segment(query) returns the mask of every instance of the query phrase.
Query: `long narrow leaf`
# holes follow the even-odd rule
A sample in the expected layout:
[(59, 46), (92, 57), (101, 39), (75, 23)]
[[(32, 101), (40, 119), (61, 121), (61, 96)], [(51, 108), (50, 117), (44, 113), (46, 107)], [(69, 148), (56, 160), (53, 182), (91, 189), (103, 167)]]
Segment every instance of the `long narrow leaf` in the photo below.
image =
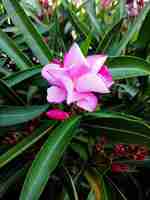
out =
[(18, 170), (11, 168), (11, 169), (7, 175), (2, 177), (2, 179), (0, 176), (0, 197), (2, 200), (3, 196), (3, 194), (4, 196), (6, 192), (7, 193), (9, 189), (10, 188), (19, 180), (25, 175), (29, 166), (29, 163), (25, 164), (22, 168), (16, 169)]
[(113, 51), (113, 56), (117, 56), (121, 54), (122, 51), (126, 46), (132, 38), (135, 33), (135, 32), (139, 30), (142, 24), (148, 13), (150, 9), (150, 2), (149, 2), (142, 11), (137, 18), (134, 24), (133, 25), (128, 31), (122, 39), (116, 49), (116, 51)]
[(17, 124), (26, 122), (32, 119), (37, 117), (42, 113), (47, 110), (48, 106), (47, 103), (46, 105), (32, 106), (1, 106), (0, 109), (0, 126), (8, 126)]
[(31, 199), (38, 200), (40, 196), (49, 178), (49, 177), (56, 167), (63, 154), (70, 142), (74, 134), (74, 130), (77, 126), (79, 122), (80, 117), (74, 117), (64, 122), (54, 130), (48, 138), (47, 140), (40, 151), (37, 155), (36, 159), (34, 160), (32, 165), (28, 173), (21, 193), (20, 200), (26, 200)]
[(44, 42), (41, 36), (32, 23), (29, 17), (27, 16), (17, 0), (3, 0), (3, 3), (9, 15), (11, 14), (11, 18), (12, 18), (14, 24), (18, 27), (20, 31), (24, 36), (26, 40), (27, 43), (42, 64), (47, 64), (51, 58), (51, 54), (49, 49), (47, 45)]
[(34, 133), (33, 133), (29, 136), (24, 139), (13, 147), (11, 148), (5, 153), (0, 156), (0, 168), (2, 167), (15, 158), (26, 150), (31, 146), (37, 142), (39, 140), (46, 134), (51, 131), (51, 130), (54, 126), (56, 124), (52, 122), (49, 122), (41, 124), (41, 126), (36, 129)]
[[(91, 113), (87, 114), (88, 118), (86, 121), (85, 127), (90, 135), (92, 130), (93, 134), (98, 135), (102, 133), (108, 133), (108, 135), (109, 141), (113, 141), (111, 142), (116, 143), (136, 144), (144, 144), (150, 146), (150, 134), (149, 136), (150, 127), (146, 122), (139, 118), (135, 117), (134, 116), (121, 113), (111, 112), (98, 112), (94, 113)], [(89, 123), (89, 119), (90, 121), (90, 126)], [(95, 121), (93, 123), (92, 119), (93, 120)], [(92, 117), (90, 120), (90, 116)]]
[[(93, 170), (89, 169), (85, 171), (84, 174), (85, 177), (89, 183), (90, 186), (92, 191), (94, 192), (95, 200), (102, 200), (102, 191), (101, 182), (99, 178), (95, 172)], [(92, 193), (91, 195), (91, 197), (92, 195), (91, 200), (93, 197)]]
[(14, 103), (14, 105), (23, 105), (25, 104), (23, 100), (16, 94), (16, 92), (7, 85), (6, 82), (0, 79), (0, 87), (1, 95), (5, 97), (7, 99), (12, 103)]
[(16, 45), (11, 38), (8, 37), (6, 33), (4, 33), (0, 28), (0, 49), (6, 53), (16, 64), (18, 68), (22, 70), (25, 69), (26, 69), (32, 66), (32, 62), (26, 57)]
[(127, 78), (131, 78), (141, 76), (145, 76), (150, 75), (150, 64), (143, 59), (137, 57), (127, 56), (122, 56), (118, 57), (113, 57), (108, 59), (107, 64), (110, 68), (114, 80), (118, 80)]
[(40, 74), (41, 70), (41, 68), (30, 68), (32, 69), (23, 70), (16, 73), (13, 73), (12, 75), (4, 77), (5, 82), (6, 82), (9, 87), (12, 87), (22, 82), (23, 81), (27, 80), (34, 77), (36, 75)]
[(79, 200), (78, 195), (75, 184), (75, 182), (72, 177), (67, 168), (63, 167), (63, 172), (62, 170), (63, 176), (63, 181), (66, 186), (66, 190), (68, 191), (68, 195), (69, 195), (71, 200)]

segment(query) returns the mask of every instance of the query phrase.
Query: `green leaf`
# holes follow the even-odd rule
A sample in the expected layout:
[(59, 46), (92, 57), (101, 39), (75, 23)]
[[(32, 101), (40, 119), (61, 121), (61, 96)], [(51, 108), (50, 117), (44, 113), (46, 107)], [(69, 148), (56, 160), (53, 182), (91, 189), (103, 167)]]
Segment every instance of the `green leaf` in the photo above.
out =
[(32, 69), (23, 70), (19, 72), (15, 73), (14, 73), (11, 75), (4, 78), (5, 81), (9, 87), (12, 87), (22, 82), (23, 81), (27, 80), (34, 77), (36, 75), (40, 74), (41, 70), (41, 68), (30, 68)]
[(0, 73), (1, 73), (6, 76), (8, 76), (12, 73), (10, 72), (6, 69), (3, 67), (6, 62), (7, 58), (0, 58)]
[(150, 40), (150, 32), (149, 28), (150, 20), (150, 10), (149, 12), (145, 19), (143, 24), (142, 25), (140, 30), (139, 33), (136, 43), (141, 45), (144, 46), (149, 44)]
[[(98, 170), (93, 168), (92, 172), (94, 172), (94, 174), (99, 182), (101, 189), (101, 200), (107, 200), (111, 199), (110, 190), (108, 190), (108, 185), (106, 186), (104, 178), (104, 174), (103, 176)], [(92, 194), (92, 190), (89, 195), (90, 196), (91, 194), (91, 199), (93, 197)]]
[(0, 79), (0, 87), (1, 95), (8, 99), (10, 102), (15, 104), (16, 105), (23, 105), (25, 104), (23, 100), (19, 97), (13, 89), (9, 88), (9, 87), (6, 83), (6, 82)]
[(11, 38), (8, 37), (6, 33), (4, 33), (0, 28), (0, 49), (6, 53), (16, 64), (18, 68), (22, 70), (25, 69), (26, 69), (32, 66), (32, 62), (20, 51), (19, 47), (16, 46), (16, 45)]
[(75, 182), (72, 177), (67, 168), (63, 167), (63, 172), (62, 170), (63, 178), (62, 176), (64, 184), (66, 185), (65, 187), (71, 200), (79, 200), (78, 195), (75, 184)]
[(77, 142), (72, 142), (71, 144), (71, 148), (72, 148), (74, 152), (78, 153), (81, 159), (86, 160), (84, 161), (88, 160), (88, 150), (87, 146), (81, 143)]
[(91, 190), (88, 195), (87, 200), (95, 200), (95, 195), (93, 191)]
[(88, 35), (85, 40), (81, 43), (80, 47), (82, 51), (82, 53), (85, 55), (83, 56), (87, 56), (89, 48), (91, 43), (91, 38), (92, 40), (91, 34), (88, 34)]
[(103, 37), (96, 50), (96, 52), (100, 52), (107, 53), (107, 52), (111, 47), (114, 43), (115, 42), (118, 35), (119, 34), (120, 34), (119, 30), (121, 27), (123, 21), (122, 19), (118, 21), (114, 26), (109, 29)]
[(126, 197), (116, 184), (112, 181), (112, 179), (107, 176), (106, 176), (108, 180), (111, 185), (111, 187), (115, 189), (118, 193), (120, 196), (122, 200), (127, 200), (127, 198)]
[(28, 173), (21, 193), (20, 200), (26, 200), (31, 199), (38, 200), (40, 196), (51, 174), (57, 166), (58, 163), (66, 149), (70, 142), (74, 134), (75, 129), (77, 126), (80, 120), (80, 116), (77, 116), (63, 122), (52, 132), (43, 146), (33, 162), (31, 167)]
[(148, 13), (150, 9), (150, 2), (148, 3), (147, 1), (147, 5), (142, 9), (142, 13), (141, 11), (138, 17), (137, 17), (134, 23), (129, 29), (128, 31), (124, 36), (119, 43), (116, 48), (111, 55), (116, 56), (120, 55), (122, 53), (122, 49), (123, 51), (125, 47), (126, 48), (127, 45), (134, 35), (140, 28)]
[[(117, 10), (118, 14), (118, 18), (121, 19), (125, 16), (126, 6), (126, 2), (121, 0), (119, 0), (118, 9)], [(118, 13), (118, 11), (119, 11), (119, 12)]]
[(78, 32), (82, 34), (83, 34), (86, 38), (89, 32), (89, 29), (84, 22), (83, 23), (70, 6), (67, 6), (67, 9), (65, 6), (64, 4), (65, 10), (66, 8), (69, 14), (69, 18), (72, 24), (75, 28), (77, 31)]
[(39, 60), (40, 60), (41, 64), (45, 64), (49, 63), (50, 59), (51, 59), (51, 55), (50, 51), (48, 47), (44, 42), (41, 36), (32, 23), (30, 19), (25, 13), (24, 11), (19, 4), (20, 3), (16, 0), (3, 0), (3, 3), (9, 16), (11, 13), (11, 18), (13, 22), (19, 29), (25, 38), (27, 43)]
[(15, 147), (10, 148), (7, 152), (2, 154), (0, 157), (0, 168), (4, 166), (19, 155), (21, 154), (30, 147), (38, 141), (46, 134), (50, 133), (50, 132), (56, 123), (52, 122), (54, 121), (48, 121), (50, 122), (45, 122), (40, 125), (31, 135), (25, 138), (14, 146)]
[(91, 27), (94, 28), (95, 32), (99, 35), (96, 36), (101, 37), (102, 35), (101, 25), (99, 23), (98, 19), (96, 15), (96, 5), (95, 0), (91, 0), (86, 2), (85, 1), (85, 6), (86, 14), (87, 12), (89, 19), (90, 24), (91, 22)]
[(142, 76), (150, 75), (150, 64), (143, 59), (137, 57), (125, 56), (122, 56), (118, 57), (112, 57), (108, 59), (107, 64), (110, 68), (110, 70), (112, 74), (114, 80), (118, 80), (127, 78), (131, 78), (135, 77)]
[(0, 177), (0, 198), (2, 199), (4, 194), (8, 192), (9, 189), (15, 185), (17, 181), (21, 179), (26, 173), (29, 166), (29, 163), (27, 163), (27, 165), (26, 163), (24, 167), (23, 165), (23, 167), (16, 170), (17, 169), (12, 168), (9, 170), (9, 174), (7, 171), (7, 175)]
[(102, 133), (107, 133), (109, 141), (113, 141), (111, 142), (116, 143), (137, 144), (144, 144), (150, 146), (150, 134), (149, 136), (150, 127), (147, 123), (140, 118), (135, 117), (135, 116), (122, 113), (101, 111), (101, 112), (90, 113), (86, 115), (88, 118), (85, 124), (85, 127), (89, 133), (90, 134), (91, 132), (96, 135)]
[(119, 0), (118, 4), (116, 4), (115, 8), (113, 10), (113, 16), (112, 14), (113, 19), (113, 23), (116, 24), (117, 21), (119, 21), (124, 18), (127, 17), (126, 1)]
[[(90, 169), (87, 169), (84, 173), (84, 175), (88, 182), (91, 188), (91, 192), (92, 191), (94, 192), (95, 200), (101, 200), (102, 198), (102, 187), (101, 182), (98, 175), (95, 170), (88, 168)], [(93, 196), (94, 195), (90, 194), (92, 200), (93, 197)]]
[(42, 113), (47, 110), (47, 109), (49, 105), (46, 104), (46, 105), (27, 106), (1, 106), (0, 109), (0, 126), (9, 126), (17, 124), (26, 122), (32, 119), (37, 117)]
[(110, 191), (108, 191), (108, 188), (105, 182), (103, 177), (101, 175), (101, 182), (103, 191), (102, 192), (102, 198), (103, 196), (102, 200), (111, 200)]

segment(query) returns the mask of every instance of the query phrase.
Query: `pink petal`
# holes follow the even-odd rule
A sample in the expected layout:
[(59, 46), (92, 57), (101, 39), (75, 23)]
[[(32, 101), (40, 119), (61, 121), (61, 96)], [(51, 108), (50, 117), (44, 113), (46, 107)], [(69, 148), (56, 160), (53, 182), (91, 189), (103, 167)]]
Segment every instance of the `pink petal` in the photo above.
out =
[(101, 0), (100, 2), (103, 9), (104, 7), (104, 9), (109, 7), (112, 2), (112, 0)]
[(90, 73), (86, 74), (80, 77), (77, 81), (76, 86), (76, 90), (79, 92), (92, 92), (105, 93), (109, 93), (109, 90), (102, 77), (95, 74), (91, 74)]
[(68, 118), (69, 118), (69, 113), (63, 111), (59, 109), (51, 109), (53, 110), (49, 110), (46, 114), (49, 119), (59, 120), (62, 121)]
[(55, 75), (58, 74), (56, 75), (60, 74), (58, 75), (64, 74), (63, 69), (64, 68), (60, 68), (60, 65), (52, 63), (50, 64), (49, 64), (44, 67), (43, 68), (41, 72), (42, 75), (44, 79), (45, 79), (51, 84), (60, 85), (59, 81), (58, 80), (54, 75), (55, 73)]
[(47, 65), (43, 68), (42, 73), (43, 77), (47, 79), (50, 84), (57, 86), (64, 89), (66, 91), (67, 97), (66, 96), (67, 100), (67, 104), (70, 104), (72, 102), (73, 94), (73, 90), (74, 86), (72, 80), (67, 72), (67, 69), (61, 68), (60, 69), (59, 65), (55, 64), (51, 64)]
[(107, 66), (103, 65), (105, 66), (102, 66), (102, 67), (99, 72), (99, 73), (104, 79), (105, 83), (109, 89), (112, 85), (113, 83), (112, 75), (109, 70)]
[(70, 49), (68, 53), (65, 54), (64, 59), (64, 67), (79, 66), (85, 66), (83, 65), (87, 66), (87, 64), (86, 60), (79, 47), (75, 42)]
[(107, 56), (105, 55), (91, 55), (93, 56), (88, 56), (86, 59), (88, 63), (88, 65), (91, 69), (93, 72), (97, 73), (104, 64), (107, 58)]
[(70, 76), (73, 81), (75, 81), (81, 76), (89, 72), (89, 68), (86, 66), (74, 66), (69, 68), (68, 68), (67, 72), (69, 76)]
[(47, 89), (47, 101), (50, 103), (60, 103), (64, 101), (66, 97), (66, 91), (62, 88), (60, 88), (56, 86), (53, 86)]
[(97, 103), (98, 102), (97, 98), (94, 94), (90, 93), (90, 94), (86, 96), (87, 97), (83, 99), (78, 101), (76, 104), (77, 104), (77, 106), (87, 111), (92, 112), (96, 109)]
[(59, 79), (61, 81), (62, 85), (62, 87), (64, 87), (67, 93), (67, 98), (66, 96), (67, 100), (67, 104), (69, 104), (73, 102), (73, 95), (74, 85), (71, 79), (69, 78), (71, 77), (64, 76), (60, 76)]

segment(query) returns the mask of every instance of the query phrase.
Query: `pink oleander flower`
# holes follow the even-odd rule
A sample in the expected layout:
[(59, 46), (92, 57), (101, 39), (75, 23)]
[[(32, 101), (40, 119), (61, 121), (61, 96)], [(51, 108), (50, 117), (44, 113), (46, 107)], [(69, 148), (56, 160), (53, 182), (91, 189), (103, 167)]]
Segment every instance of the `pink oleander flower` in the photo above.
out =
[(52, 109), (47, 112), (46, 113), (47, 117), (50, 119), (59, 120), (60, 121), (64, 121), (64, 120), (69, 118), (70, 116), (71, 115), (67, 112), (63, 111), (59, 109)]
[(111, 74), (108, 69), (106, 65), (104, 65), (105, 61), (106, 61), (107, 57), (106, 55), (95, 55), (89, 56), (85, 58), (80, 49), (78, 45), (75, 42), (70, 49), (68, 53), (65, 54), (63, 63), (56, 59), (49, 64), (46, 65), (42, 70), (42, 76), (49, 82), (50, 86), (47, 91), (47, 101), (50, 103), (60, 103), (66, 100), (66, 102), (69, 106), (71, 103), (75, 103), (79, 107), (87, 111), (91, 112), (95, 110), (98, 102), (98, 99), (95, 93), (105, 94), (110, 92), (110, 88), (113, 83)]
[(83, 1), (84, 0), (74, 0), (72, 1), (74, 5), (75, 4), (77, 7), (82, 5)]
[(49, 4), (49, 1), (47, 0), (40, 0), (40, 2), (43, 6), (44, 8), (48, 8)]
[(126, 4), (127, 10), (129, 16), (134, 17), (138, 16), (138, 15), (143, 7), (144, 7), (144, 2), (146, 1), (142, 0), (126, 0)]
[(112, 1), (113, 0), (100, 0), (100, 4), (103, 9), (106, 9), (111, 5)]

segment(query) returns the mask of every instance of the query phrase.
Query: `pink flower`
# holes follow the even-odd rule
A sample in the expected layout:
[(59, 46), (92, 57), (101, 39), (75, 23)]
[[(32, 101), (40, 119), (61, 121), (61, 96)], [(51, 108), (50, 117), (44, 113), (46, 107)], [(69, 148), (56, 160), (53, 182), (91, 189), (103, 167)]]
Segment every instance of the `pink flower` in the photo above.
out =
[(112, 2), (112, 0), (100, 0), (101, 7), (104, 9), (108, 8)]
[(69, 118), (70, 115), (68, 115), (70, 114), (59, 109), (52, 109), (50, 110), (46, 113), (46, 114), (49, 119), (59, 120), (62, 121), (68, 118)]
[(127, 6), (126, 4), (128, 15), (132, 17), (138, 16), (138, 15), (143, 7), (144, 7), (144, 0), (126, 0), (126, 2)]
[(81, 6), (83, 2), (83, 0), (73, 0), (72, 2), (77, 6)]
[(137, 5), (135, 2), (130, 2), (132, 3), (127, 4), (127, 11), (129, 16), (134, 17), (138, 15), (139, 13)]
[(67, 104), (75, 103), (79, 107), (83, 109), (91, 112), (95, 110), (98, 102), (98, 100), (94, 93), (98, 93), (103, 94), (111, 92), (109, 89), (113, 83), (111, 74), (108, 69), (104, 64), (107, 58), (107, 55), (98, 55), (88, 56), (86, 59), (83, 55), (78, 45), (75, 42), (70, 49), (69, 52), (65, 54), (64, 59), (63, 65), (57, 61), (58, 62), (53, 62), (45, 66), (42, 70), (42, 76), (49, 82), (50, 86), (47, 91), (47, 98), (48, 102), (53, 103), (60, 103), (66, 100)]
[(40, 4), (41, 3), (43, 7), (47, 9), (49, 5), (49, 1), (47, 0), (40, 0)]

